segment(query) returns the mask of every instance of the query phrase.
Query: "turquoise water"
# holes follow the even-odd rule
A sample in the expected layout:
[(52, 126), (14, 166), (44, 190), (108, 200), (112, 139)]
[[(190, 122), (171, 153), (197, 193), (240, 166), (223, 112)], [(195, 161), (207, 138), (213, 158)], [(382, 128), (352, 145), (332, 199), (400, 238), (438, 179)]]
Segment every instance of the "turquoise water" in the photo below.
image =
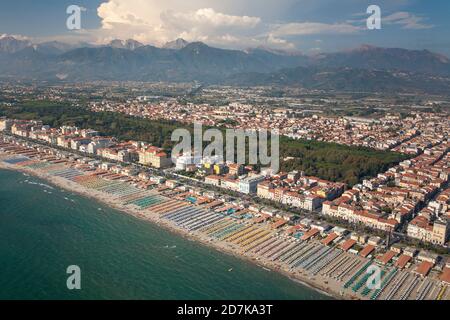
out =
[[(274, 272), (269, 272), (257, 266), (172, 234), (158, 227), (107, 207), (97, 202), (51, 186), (45, 186), (46, 182), (17, 172), (0, 170), (0, 299), (328, 299), (318, 292), (298, 284)], [(66, 284), (67, 277), (66, 270), (69, 265), (78, 265), (81, 269), (81, 290), (68, 290)]]

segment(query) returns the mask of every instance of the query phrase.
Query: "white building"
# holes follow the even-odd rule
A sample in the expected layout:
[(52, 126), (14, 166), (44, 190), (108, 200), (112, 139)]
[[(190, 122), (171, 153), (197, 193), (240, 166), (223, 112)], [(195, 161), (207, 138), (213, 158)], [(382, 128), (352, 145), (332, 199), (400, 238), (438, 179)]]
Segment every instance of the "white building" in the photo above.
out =
[(176, 157), (175, 163), (176, 169), (177, 170), (182, 170), (182, 171), (186, 170), (186, 167), (191, 164), (200, 165), (202, 162), (202, 157), (200, 156), (193, 156), (188, 154), (184, 154), (184, 155)]
[(239, 181), (239, 191), (246, 194), (253, 194), (257, 192), (257, 187), (260, 182), (264, 181), (265, 177), (261, 175), (258, 175), (254, 176), (248, 177)]
[(10, 131), (11, 129), (11, 127), (13, 123), (10, 119), (0, 119), (0, 131)]
[(87, 148), (87, 152), (91, 154), (96, 154), (98, 149), (110, 147), (112, 144), (113, 146), (113, 142), (111, 138), (95, 138), (88, 144)]

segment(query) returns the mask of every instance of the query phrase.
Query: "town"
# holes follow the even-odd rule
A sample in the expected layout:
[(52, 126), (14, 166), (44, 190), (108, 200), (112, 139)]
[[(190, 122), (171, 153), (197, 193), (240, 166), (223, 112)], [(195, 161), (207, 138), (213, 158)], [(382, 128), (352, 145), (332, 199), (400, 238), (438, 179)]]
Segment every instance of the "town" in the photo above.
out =
[[(450, 274), (448, 251), (450, 207), (449, 167), (448, 117), (426, 116), (418, 112), (406, 119), (404, 126), (418, 122), (423, 128), (396, 146), (405, 144), (417, 146), (414, 155), (372, 178), (366, 179), (350, 188), (344, 183), (329, 181), (297, 171), (273, 173), (269, 168), (219, 161), (216, 157), (197, 158), (190, 154), (170, 155), (163, 149), (141, 141), (121, 141), (114, 137), (108, 137), (95, 130), (66, 126), (53, 128), (38, 120), (0, 119), (1, 142), (0, 146), (1, 160), (6, 164), (38, 171), (74, 182), (84, 187), (107, 194), (121, 206), (132, 207), (140, 218), (157, 219), (209, 242), (259, 261), (270, 268), (279, 269), (300, 277), (305, 273), (320, 278), (320, 287), (330, 287), (339, 294), (351, 297), (378, 299), (406, 298), (445, 298)], [(370, 290), (363, 285), (367, 279), (365, 271), (373, 264), (382, 268), (383, 284), (380, 289)], [(406, 147), (397, 150), (410, 154), (414, 150)]]

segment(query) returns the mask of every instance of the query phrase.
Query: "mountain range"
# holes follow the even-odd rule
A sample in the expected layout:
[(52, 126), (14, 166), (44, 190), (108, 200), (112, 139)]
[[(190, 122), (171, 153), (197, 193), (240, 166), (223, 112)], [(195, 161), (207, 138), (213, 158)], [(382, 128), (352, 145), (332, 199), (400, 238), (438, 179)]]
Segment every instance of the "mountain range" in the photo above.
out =
[(293, 85), (308, 88), (350, 91), (407, 91), (440, 93), (449, 91), (450, 60), (445, 56), (425, 50), (411, 50), (396, 48), (384, 48), (364, 45), (356, 49), (332, 53), (323, 53), (315, 55), (306, 55), (299, 52), (287, 52), (262, 48), (249, 49), (245, 51), (215, 48), (200, 42), (189, 43), (182, 39), (169, 42), (161, 48), (140, 43), (134, 40), (113, 40), (108, 45), (97, 46), (85, 43), (74, 45), (55, 41), (37, 44), (25, 39), (16, 38), (12, 36), (0, 36), (0, 77), (11, 79), (34, 79), (62, 81), (121, 80), (150, 81), (198, 81), (202, 83), (210, 83), (236, 85)]

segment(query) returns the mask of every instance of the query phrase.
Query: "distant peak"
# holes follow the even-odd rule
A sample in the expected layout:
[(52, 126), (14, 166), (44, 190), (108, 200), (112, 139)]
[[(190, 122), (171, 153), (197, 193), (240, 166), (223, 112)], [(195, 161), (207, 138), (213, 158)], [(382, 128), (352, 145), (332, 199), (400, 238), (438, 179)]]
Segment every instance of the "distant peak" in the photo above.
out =
[(0, 52), (14, 53), (19, 51), (27, 47), (31, 46), (31, 42), (26, 38), (21, 36), (15, 36), (6, 34), (2, 34), (1, 36), (0, 34)]
[(26, 37), (18, 35), (2, 34), (0, 34), (0, 39), (16, 40), (19, 41), (28, 41), (30, 40)]
[(168, 49), (174, 49), (178, 50), (183, 48), (187, 46), (190, 43), (185, 40), (181, 38), (175, 39), (177, 40), (167, 42), (163, 47), (163, 48)]
[(143, 46), (143, 44), (133, 39), (123, 40), (118, 39), (114, 39), (107, 45), (114, 48), (133, 50), (134, 50), (142, 46)]
[(16, 39), (12, 36), (7, 34), (1, 34), (0, 36), (0, 40), (7, 39)]

